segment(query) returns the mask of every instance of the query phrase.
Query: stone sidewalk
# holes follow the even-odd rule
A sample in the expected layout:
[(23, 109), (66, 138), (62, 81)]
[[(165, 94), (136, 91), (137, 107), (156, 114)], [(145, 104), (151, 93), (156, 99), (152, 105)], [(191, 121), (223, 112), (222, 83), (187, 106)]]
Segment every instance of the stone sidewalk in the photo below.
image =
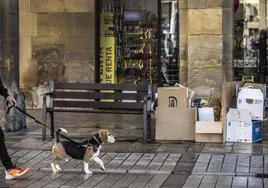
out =
[[(251, 144), (243, 143), (228, 143), (224, 144), (208, 143), (181, 142), (154, 142), (146, 143), (135, 141), (117, 141), (113, 144), (105, 144), (102, 149), (105, 152), (139, 152), (143, 153), (148, 152), (157, 152), (190, 153), (202, 153), (221, 154), (225, 153), (226, 154), (230, 153), (239, 154), (251, 154), (255, 155), (268, 154), (268, 142), (264, 141), (261, 143), (255, 143)], [(54, 140), (42, 141), (41, 136), (31, 135), (27, 134), (27, 130), (25, 133), (6, 133), (6, 142), (7, 146), (17, 149), (44, 150), (50, 151), (53, 144), (54, 144)], [(78, 141), (85, 140), (82, 138), (78, 138), (72, 137)]]
[(163, 187), (167, 188), (178, 187), (188, 187), (192, 188), (197, 187), (259, 187), (268, 187), (268, 155), (245, 154), (223, 153), (222, 154), (194, 153), (189, 152), (183, 153), (154, 152), (150, 153), (131, 153), (103, 152), (99, 155), (105, 163), (106, 171), (101, 171), (95, 163), (90, 163), (90, 170), (93, 171), (93, 175), (85, 175), (82, 170), (83, 168), (83, 162), (75, 160), (63, 161), (60, 164), (63, 171), (57, 174), (52, 174), (50, 167), (50, 163), (52, 158), (50, 151), (42, 150), (18, 149), (9, 149), (9, 152), (16, 164), (31, 167), (31, 172), (18, 180), (4, 181), (3, 167), (1, 167), (0, 182), (0, 187), (153, 187)]
[[(101, 157), (105, 164), (106, 168), (105, 172), (101, 171), (95, 163), (90, 164), (90, 169), (94, 172), (90, 176), (83, 173), (83, 166), (81, 161), (74, 160), (64, 161), (61, 162), (62, 172), (53, 175), (50, 168), (51, 157), (51, 148), (54, 142), (50, 140), (43, 142), (41, 139), (41, 128), (27, 118), (28, 129), (14, 133), (6, 133), (6, 143), (13, 160), (18, 166), (22, 165), (31, 167), (31, 171), (26, 175), (18, 180), (5, 181), (4, 176), (4, 169), (0, 166), (0, 187), (32, 187), (36, 188), (43, 187), (61, 187), (65, 188), (78, 187), (110, 187), (119, 188), (131, 187), (136, 188), (147, 187), (155, 188), (160, 187), (165, 188), (186, 187), (184, 188), (234, 187), (268, 187), (268, 142), (264, 141), (261, 143), (252, 144), (232, 143), (222, 144), (183, 142), (161, 142), (143, 143), (138, 141), (142, 133), (139, 120), (129, 116), (119, 117), (115, 118), (111, 116), (96, 116), (74, 115), (58, 115), (55, 121), (57, 127), (64, 127), (68, 129), (74, 139), (82, 140), (100, 128), (107, 128), (113, 132), (116, 136), (123, 135), (124, 141), (118, 141), (114, 144), (105, 144), (101, 153)], [(36, 111), (29, 112), (40, 120), (40, 112)]]
[(53, 175), (50, 168), (51, 156), (51, 147), (54, 141), (49, 141), (43, 142), (40, 136), (29, 136), (26, 131), (18, 133), (7, 133), (6, 139), (12, 159), (18, 166), (22, 165), (31, 167), (31, 172), (21, 179), (12, 181), (4, 181), (3, 168), (0, 177), (0, 187), (87, 187), (163, 187), (163, 188), (188, 187), (267, 187), (268, 161), (267, 145), (265, 142), (257, 144), (244, 144), (234, 143), (223, 144), (180, 142), (161, 142), (156, 143), (124, 142), (120, 141), (113, 144), (104, 145), (101, 156), (106, 166), (106, 172), (101, 171), (98, 166), (94, 163), (90, 165), (93, 175), (87, 176), (82, 172), (83, 167), (82, 162), (73, 159), (61, 162), (62, 172), (56, 175)]

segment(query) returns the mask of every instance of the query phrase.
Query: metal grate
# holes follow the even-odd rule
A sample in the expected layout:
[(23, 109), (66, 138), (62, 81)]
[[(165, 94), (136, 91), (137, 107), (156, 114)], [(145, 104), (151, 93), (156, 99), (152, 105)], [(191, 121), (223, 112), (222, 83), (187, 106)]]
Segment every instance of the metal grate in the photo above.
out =
[(254, 175), (256, 176), (254, 177), (259, 178), (268, 178), (268, 174), (266, 173), (258, 173)]

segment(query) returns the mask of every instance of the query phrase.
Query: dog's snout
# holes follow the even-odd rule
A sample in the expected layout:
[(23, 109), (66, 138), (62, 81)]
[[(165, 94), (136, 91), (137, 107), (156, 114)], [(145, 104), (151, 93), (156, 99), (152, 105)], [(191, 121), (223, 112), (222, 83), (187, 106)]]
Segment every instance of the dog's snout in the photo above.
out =
[(110, 143), (114, 143), (115, 141), (115, 137), (111, 135), (109, 135), (108, 138), (108, 142)]

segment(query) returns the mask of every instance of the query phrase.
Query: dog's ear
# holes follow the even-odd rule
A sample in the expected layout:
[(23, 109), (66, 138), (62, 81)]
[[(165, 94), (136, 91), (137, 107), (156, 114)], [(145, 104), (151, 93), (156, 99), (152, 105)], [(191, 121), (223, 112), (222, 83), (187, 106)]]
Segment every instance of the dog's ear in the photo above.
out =
[(99, 134), (102, 140), (102, 142), (107, 142), (108, 138), (108, 131), (106, 130), (100, 130)]

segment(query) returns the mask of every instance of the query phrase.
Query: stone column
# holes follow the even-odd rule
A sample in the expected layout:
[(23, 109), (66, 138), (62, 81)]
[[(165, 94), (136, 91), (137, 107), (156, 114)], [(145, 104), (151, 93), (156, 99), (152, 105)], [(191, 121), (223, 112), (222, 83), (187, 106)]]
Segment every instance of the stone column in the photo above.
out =
[(232, 34), (233, 22), (233, 1), (226, 0), (179, 0), (180, 20), (180, 77), (181, 83), (199, 92), (206, 92), (212, 89), (222, 92), (222, 86), (223, 80), (232, 80), (233, 76), (232, 63), (232, 50), (233, 38)]
[(188, 0), (188, 67), (188, 86), (199, 93), (206, 92), (211, 89), (213, 89), (221, 91), (222, 75), (222, 57), (223, 47), (222, 22), (223, 18), (222, 9), (222, 0)]
[[(1, 1), (3, 8), (3, 23), (4, 47), (4, 60), (8, 66), (8, 71), (10, 76), (8, 80), (4, 80), (9, 91), (10, 95), (13, 95), (17, 102), (17, 104), (20, 108), (25, 109), (24, 99), (23, 95), (20, 91), (19, 86), (19, 31), (18, 26), (19, 22), (18, 17), (19, 19), (18, 12), (18, 0), (7, 0)], [(9, 114), (6, 115), (5, 122), (5, 127), (6, 131), (15, 131), (20, 130), (26, 127), (26, 120), (25, 116), (13, 108), (11, 109)]]
[(188, 23), (187, 25), (188, 15), (188, 0), (179, 0), (179, 50), (180, 56), (179, 54), (180, 62), (180, 74), (179, 72), (180, 79), (180, 83), (185, 86), (188, 86), (188, 33), (187, 29)]
[(20, 86), (23, 91), (25, 91), (29, 86), (30, 85), (36, 85), (37, 75), (37, 63), (33, 60), (32, 59), (32, 37), (36, 37), (37, 35), (37, 13), (35, 13), (31, 12), (31, 0), (19, 0), (19, 36), (20, 44), (19, 42), (20, 48), (19, 58), (20, 64)]
[[(212, 92), (216, 93), (218, 97), (221, 97), (223, 102), (222, 113), (223, 120), (225, 123), (227, 105), (226, 107), (226, 87), (225, 82), (233, 80), (233, 67), (232, 63), (233, 55), (233, 0), (179, 0), (180, 20), (180, 79), (182, 84), (194, 90), (200, 96), (207, 95)], [(226, 129), (225, 128), (223, 137), (225, 138)]]
[(95, 5), (95, 0), (46, 0), (42, 1), (38, 0), (19, 0), (20, 4), (19, 12), (20, 50), (20, 86), (26, 97), (26, 106), (34, 108), (42, 108), (42, 95), (49, 89), (48, 84), (50, 80), (74, 82), (94, 82), (95, 66)]

